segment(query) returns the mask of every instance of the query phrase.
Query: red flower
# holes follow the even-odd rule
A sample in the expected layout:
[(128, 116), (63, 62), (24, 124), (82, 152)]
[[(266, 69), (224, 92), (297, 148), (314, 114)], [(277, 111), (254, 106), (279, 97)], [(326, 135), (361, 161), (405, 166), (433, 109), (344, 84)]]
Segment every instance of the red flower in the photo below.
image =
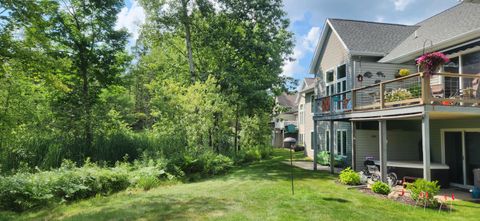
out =
[(439, 66), (449, 62), (449, 58), (444, 54), (440, 52), (433, 52), (431, 53), (427, 53), (416, 59), (416, 62), (419, 67), (423, 69), (424, 73), (428, 76), (434, 74), (434, 73)]

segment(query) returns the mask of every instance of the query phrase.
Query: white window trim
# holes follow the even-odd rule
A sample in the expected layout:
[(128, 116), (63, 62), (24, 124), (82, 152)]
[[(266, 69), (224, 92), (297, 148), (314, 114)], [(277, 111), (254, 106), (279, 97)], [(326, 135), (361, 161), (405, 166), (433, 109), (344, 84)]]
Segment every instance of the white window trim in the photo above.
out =
[[(346, 156), (347, 154), (346, 152), (344, 153), (343, 143), (343, 138), (342, 133), (344, 132), (346, 134), (345, 139), (347, 139), (346, 146), (348, 143), (348, 137), (347, 130), (345, 129), (337, 129), (335, 134), (337, 137), (339, 131), (340, 133), (340, 144), (337, 143), (336, 146), (336, 152), (334, 153), (338, 154), (340, 152), (340, 153), (342, 156)], [(338, 136), (336, 140), (335, 138), (335, 142), (338, 142)], [(348, 147), (345, 147), (345, 152), (346, 150), (347, 152), (346, 148)], [(340, 151), (338, 151), (339, 147), (340, 149)]]
[[(325, 139), (324, 143), (325, 151), (330, 151), (330, 147), (333, 145), (329, 144), (331, 145), (326, 145), (330, 143), (330, 138), (331, 134), (329, 129), (326, 129), (324, 135)], [(327, 135), (328, 133), (328, 137)]]

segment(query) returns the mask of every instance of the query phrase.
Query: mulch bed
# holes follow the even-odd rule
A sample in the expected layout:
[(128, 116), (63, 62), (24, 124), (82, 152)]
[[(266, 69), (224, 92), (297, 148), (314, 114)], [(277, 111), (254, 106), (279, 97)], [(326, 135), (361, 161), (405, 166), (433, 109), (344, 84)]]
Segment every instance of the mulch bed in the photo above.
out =
[[(414, 200), (409, 196), (400, 196), (396, 199), (389, 199), (387, 195), (378, 194), (372, 191), (370, 188), (366, 187), (357, 187), (359, 188), (354, 188), (357, 189), (359, 191), (368, 195), (374, 196), (374, 197), (383, 199), (387, 199), (406, 205), (414, 206), (416, 205), (416, 201)], [(442, 207), (442, 211), (450, 211), (450, 205), (443, 205)], [(428, 207), (426, 208), (437, 210), (440, 208), (438, 207)], [(423, 208), (423, 205), (417, 205), (417, 207), (422, 208)]]

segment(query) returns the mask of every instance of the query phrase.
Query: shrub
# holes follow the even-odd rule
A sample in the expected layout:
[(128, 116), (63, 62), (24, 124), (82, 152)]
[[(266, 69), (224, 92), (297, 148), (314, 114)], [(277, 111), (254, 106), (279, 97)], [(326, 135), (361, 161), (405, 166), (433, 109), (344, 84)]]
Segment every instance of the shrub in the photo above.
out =
[(342, 184), (351, 185), (356, 185), (360, 184), (360, 178), (359, 174), (354, 171), (349, 167), (345, 168), (347, 169), (342, 170), (339, 176), (340, 181)]
[(436, 206), (438, 203), (434, 197), (440, 190), (440, 186), (438, 185), (438, 181), (427, 181), (423, 179), (418, 179), (413, 183), (407, 184), (407, 190), (408, 188), (411, 192), (411, 196), (413, 200), (418, 200), (422, 194), (424, 198), (427, 192), (428, 194), (428, 198), (424, 199), (428, 205), (432, 206)]
[(74, 167), (74, 164), (67, 162), (61, 168), (50, 171), (43, 171), (36, 173), (21, 172), (11, 176), (0, 178), (0, 208), (9, 210), (22, 211), (33, 208), (44, 206), (54, 202), (72, 201), (89, 197), (99, 194), (108, 194), (126, 189), (130, 184), (128, 177), (128, 171), (120, 168), (101, 168), (88, 162), (83, 168)]
[(390, 192), (391, 191), (389, 186), (388, 185), (388, 184), (378, 181), (374, 183), (371, 188), (373, 192), (384, 195), (388, 195)]
[(136, 187), (141, 188), (146, 191), (156, 187), (160, 185), (160, 180), (154, 176), (142, 176), (137, 180)]

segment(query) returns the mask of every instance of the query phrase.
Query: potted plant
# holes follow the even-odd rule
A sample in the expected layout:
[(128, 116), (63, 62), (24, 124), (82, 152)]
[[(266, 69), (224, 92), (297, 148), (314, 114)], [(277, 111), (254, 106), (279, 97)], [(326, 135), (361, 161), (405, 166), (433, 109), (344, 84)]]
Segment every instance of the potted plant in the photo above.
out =
[(385, 101), (388, 102), (392, 102), (405, 100), (413, 98), (411, 92), (406, 89), (402, 88), (398, 88), (400, 89), (392, 90), (391, 92), (387, 92), (385, 95)]
[(410, 70), (408, 69), (399, 69), (397, 73), (395, 74), (395, 78), (398, 78), (408, 76), (410, 74)]
[(449, 58), (444, 55), (443, 53), (439, 52), (434, 52), (430, 53), (427, 53), (416, 59), (416, 62), (419, 67), (424, 73), (427, 77), (434, 74), (441, 66), (442, 65), (448, 62), (449, 62)]

